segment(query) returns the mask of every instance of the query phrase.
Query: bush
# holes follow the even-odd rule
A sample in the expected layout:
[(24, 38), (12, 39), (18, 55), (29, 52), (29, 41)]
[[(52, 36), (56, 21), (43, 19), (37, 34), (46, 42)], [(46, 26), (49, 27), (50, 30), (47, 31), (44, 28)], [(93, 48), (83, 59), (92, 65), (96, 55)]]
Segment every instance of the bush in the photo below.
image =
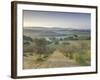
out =
[(58, 45), (59, 43), (59, 41), (55, 41), (55, 45)]
[(32, 41), (32, 38), (27, 36), (23, 35), (23, 40), (28, 41)]
[(54, 52), (54, 46), (53, 48), (51, 44), (53, 43), (49, 44), (48, 45), (48, 41), (47, 41), (43, 38), (39, 39), (35, 39), (34, 42), (35, 44), (33, 48), (35, 49), (33, 51), (38, 55), (40, 55), (37, 57), (41, 58), (45, 58), (46, 56), (46, 58), (51, 54)]
[(91, 56), (90, 55), (90, 47), (89, 43), (85, 42), (80, 41), (82, 42), (78, 41), (76, 44), (76, 42), (74, 43), (70, 43), (70, 45), (68, 44), (62, 44), (59, 48), (60, 52), (64, 54), (66, 57), (67, 58), (76, 60), (77, 63), (81, 65), (89, 65), (90, 63)]
[(83, 66), (91, 64), (90, 63), (91, 56), (90, 53), (90, 45), (84, 42), (80, 43), (81, 46), (80, 47), (77, 51), (76, 56), (76, 60), (79, 64)]
[(33, 45), (29, 45), (25, 46), (24, 44), (24, 49), (23, 47), (24, 52), (33, 52)]
[(79, 53), (76, 55), (76, 60), (79, 64), (83, 66), (91, 64), (89, 63), (90, 61), (90, 54), (88, 57), (88, 53), (85, 52), (81, 53), (83, 52)]
[(70, 42), (62, 42), (62, 44), (69, 45), (70, 45)]
[[(69, 44), (62, 44), (62, 46), (59, 48), (60, 52), (62, 52), (67, 58), (73, 59), (73, 55), (76, 52), (76, 47), (73, 45), (69, 43)], [(70, 44), (70, 45), (69, 44)]]
[(29, 45), (31, 43), (29, 42), (25, 42), (24, 40), (24, 45)]

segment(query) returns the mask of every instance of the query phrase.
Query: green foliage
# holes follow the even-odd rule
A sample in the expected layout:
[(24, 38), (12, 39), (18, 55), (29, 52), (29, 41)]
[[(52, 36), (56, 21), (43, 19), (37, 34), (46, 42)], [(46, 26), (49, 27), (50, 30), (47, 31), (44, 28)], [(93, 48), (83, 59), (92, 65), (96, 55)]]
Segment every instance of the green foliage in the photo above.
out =
[(90, 53), (87, 53), (87, 51), (83, 51), (85, 52), (78, 53), (76, 56), (76, 60), (79, 64), (83, 66), (91, 64), (90, 63)]
[(39, 55), (37, 59), (37, 61), (42, 61), (46, 60), (49, 56), (50, 55), (54, 52), (54, 46), (53, 48), (51, 44), (53, 43), (49, 44), (51, 43), (48, 44), (48, 41), (46, 39), (42, 38), (38, 39), (35, 39), (34, 42), (35, 45), (33, 47), (33, 52), (38, 55)]
[(24, 42), (24, 45), (29, 45), (31, 43), (29, 42)]
[(42, 39), (35, 39), (34, 44), (35, 42), (35, 46), (34, 47), (36, 51), (35, 52), (39, 54), (44, 54), (46, 49), (47, 49), (47, 41), (43, 38), (44, 39), (40, 38)]
[(86, 35), (80, 35), (80, 36), (76, 34), (72, 35), (69, 36), (64, 38), (64, 40), (90, 40), (92, 38), (90, 36)]
[(24, 50), (23, 48), (24, 52), (31, 52), (29, 53), (33, 52), (33, 45), (29, 45), (25, 46), (24, 44)]
[(23, 40), (28, 41), (32, 41), (32, 38), (27, 36), (23, 35)]
[(74, 34), (74, 37), (78, 37), (78, 35)]
[(70, 42), (62, 42), (62, 44), (66, 45), (70, 45)]
[(55, 41), (55, 45), (58, 45), (59, 43), (59, 41)]
[(59, 49), (61, 53), (63, 53), (66, 57), (67, 58), (71, 59), (76, 60), (76, 62), (80, 65), (84, 66), (85, 65), (89, 65), (90, 63), (90, 58), (91, 60), (90, 55), (90, 47), (89, 43), (84, 42), (86, 41), (81, 42), (83, 41), (76, 43), (71, 43), (70, 41), (70, 44), (64, 44), (60, 45)]
[(42, 38), (38, 39), (35, 39), (34, 41), (37, 46), (46, 46), (48, 42), (46, 39)]
[(39, 57), (37, 58), (37, 62), (40, 62), (45, 61), (43, 58)]
[(69, 59), (73, 59), (73, 54), (77, 51), (77, 47), (76, 46), (71, 44), (72, 43), (66, 42), (68, 44), (61, 44), (63, 45), (59, 48), (60, 52), (62, 52), (65, 56), (71, 58)]
[[(40, 62), (40, 61), (44, 61), (48, 59), (51, 54), (56, 50), (60, 51), (65, 57), (76, 61), (78, 64), (83, 66), (85, 65), (89, 65), (90, 63), (91, 58), (90, 57), (90, 44), (88, 40), (86, 42), (82, 37), (82, 39), (81, 41), (81, 37), (80, 37), (77, 35), (73, 35), (71, 38), (71, 36), (67, 38), (62, 39), (64, 40), (59, 40), (55, 38), (51, 39), (53, 40), (52, 42), (48, 41), (44, 38), (40, 38), (32, 39), (28, 37), (25, 37), (24, 35), (24, 37), (26, 41), (24, 44), (24, 52), (29, 54), (30, 56), (34, 54), (33, 53), (39, 56), (37, 58), (36, 60)], [(27, 54), (25, 54), (23, 55), (27, 57)]]

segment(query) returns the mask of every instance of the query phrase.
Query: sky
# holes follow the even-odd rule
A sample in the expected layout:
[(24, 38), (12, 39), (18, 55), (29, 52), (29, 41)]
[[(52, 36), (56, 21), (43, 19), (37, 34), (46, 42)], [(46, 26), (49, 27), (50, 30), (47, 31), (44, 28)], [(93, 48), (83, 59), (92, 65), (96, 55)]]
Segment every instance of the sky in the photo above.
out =
[(67, 28), (82, 29), (90, 29), (91, 24), (91, 20), (90, 22), (91, 18), (91, 14), (89, 13), (82, 13), (68, 12), (61, 12), (47, 11), (41, 11), (27, 10), (23, 10), (23, 26), (26, 27), (50, 27), (48, 28), (54, 27), (63, 28)]

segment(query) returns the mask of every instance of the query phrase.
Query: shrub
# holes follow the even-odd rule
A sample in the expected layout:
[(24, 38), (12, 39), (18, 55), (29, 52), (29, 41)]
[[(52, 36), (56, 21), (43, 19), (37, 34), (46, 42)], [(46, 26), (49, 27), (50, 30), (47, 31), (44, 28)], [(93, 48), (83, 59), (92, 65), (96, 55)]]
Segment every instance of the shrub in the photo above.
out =
[(27, 36), (23, 35), (23, 40), (28, 41), (32, 41), (32, 38)]
[(39, 54), (38, 58), (42, 58), (47, 57), (54, 52), (54, 46), (53, 48), (51, 44), (48, 44), (48, 41), (47, 41), (43, 38), (39, 39), (36, 39), (34, 42), (35, 44), (33, 48), (35, 49), (33, 50), (38, 56)]
[(88, 57), (88, 53), (84, 52), (82, 53), (78, 53), (77, 57), (76, 55), (76, 60), (80, 65), (84, 66), (89, 64), (90, 60), (89, 58), (91, 57), (89, 57), (90, 55)]

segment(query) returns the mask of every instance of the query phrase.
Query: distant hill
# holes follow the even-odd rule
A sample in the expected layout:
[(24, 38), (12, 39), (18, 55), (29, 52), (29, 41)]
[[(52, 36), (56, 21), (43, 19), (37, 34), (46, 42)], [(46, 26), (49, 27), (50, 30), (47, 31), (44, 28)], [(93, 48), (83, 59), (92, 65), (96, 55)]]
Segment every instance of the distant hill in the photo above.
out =
[(76, 30), (81, 31), (90, 31), (90, 29), (76, 29), (68, 28), (64, 28), (52, 27), (51, 28), (47, 27), (24, 27), (24, 29), (31, 30), (56, 30), (60, 31), (58, 30), (62, 31), (61, 30), (65, 31), (66, 30), (71, 30), (69, 31), (73, 30), (71, 31), (75, 30), (78, 31)]
[(55, 27), (51, 28), (45, 27), (25, 27), (23, 28), (24, 34), (25, 35), (33, 38), (36, 37), (49, 37), (62, 36), (68, 36), (76, 34), (76, 35), (85, 36), (90, 36), (90, 30), (88, 29), (84, 30), (86, 29), (78, 29), (64, 28), (59, 28)]

